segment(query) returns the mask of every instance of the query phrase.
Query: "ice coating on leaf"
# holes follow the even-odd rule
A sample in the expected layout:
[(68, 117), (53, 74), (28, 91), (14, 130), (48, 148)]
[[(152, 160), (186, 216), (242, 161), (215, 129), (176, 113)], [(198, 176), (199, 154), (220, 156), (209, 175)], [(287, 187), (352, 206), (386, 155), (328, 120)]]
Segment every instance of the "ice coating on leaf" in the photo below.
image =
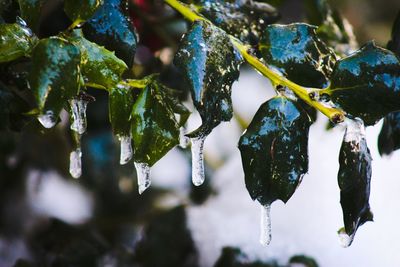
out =
[(340, 241), (340, 245), (345, 248), (349, 247), (352, 243), (354, 239), (354, 235), (356, 234), (348, 235), (344, 229), (345, 228), (341, 228), (338, 232), (339, 240)]
[(266, 246), (270, 244), (272, 238), (271, 229), (271, 219), (270, 214), (271, 206), (269, 205), (261, 205), (261, 212), (260, 231), (260, 241), (261, 245)]
[(141, 194), (151, 185), (150, 174), (150, 166), (146, 163), (135, 162), (134, 164), (136, 169), (137, 175), (138, 186), (138, 190), (139, 194)]
[(70, 162), (69, 171), (72, 177), (74, 178), (78, 178), (81, 176), (82, 172), (82, 167), (81, 158), (82, 154), (81, 149), (79, 146), (78, 148), (70, 153)]
[(188, 147), (190, 140), (186, 135), (185, 137), (186, 131), (185, 127), (180, 127), (179, 138), (179, 146), (184, 149)]
[(71, 129), (79, 134), (81, 134), (85, 133), (87, 127), (86, 110), (88, 102), (87, 100), (74, 98), (69, 101), (70, 103), (72, 119), (72, 122), (70, 127)]
[(373, 216), (370, 210), (369, 202), (370, 188), (370, 181), (372, 172), (371, 167), (371, 163), (372, 159), (366, 142), (364, 125), (362, 119), (345, 119), (346, 130), (340, 151), (339, 158), (340, 167), (338, 174), (338, 181), (340, 189), (340, 200), (343, 212), (344, 226), (344, 232), (350, 237), (354, 237), (358, 227), (368, 221), (372, 221)]
[(123, 165), (129, 162), (131, 159), (133, 155), (133, 152), (131, 142), (131, 136), (121, 136), (119, 137), (120, 145), (120, 164)]
[(51, 128), (54, 127), (57, 122), (57, 116), (51, 111), (49, 110), (44, 113), (46, 114), (39, 115), (38, 118), (39, 122), (41, 123), (43, 127), (47, 128)]
[(205, 179), (204, 162), (204, 156), (203, 151), (204, 143), (206, 136), (204, 136), (200, 137), (190, 138), (191, 144), (192, 144), (191, 148), (192, 160), (192, 181), (195, 186), (199, 186), (202, 185)]

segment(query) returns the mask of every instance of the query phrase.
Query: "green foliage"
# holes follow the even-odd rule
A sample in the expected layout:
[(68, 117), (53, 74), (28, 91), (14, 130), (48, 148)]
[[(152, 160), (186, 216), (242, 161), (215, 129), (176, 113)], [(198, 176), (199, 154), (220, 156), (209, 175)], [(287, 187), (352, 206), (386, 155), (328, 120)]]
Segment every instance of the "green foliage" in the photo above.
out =
[(40, 15), (42, 7), (46, 0), (18, 0), (19, 5), (22, 19), (26, 22), (28, 26), (36, 32), (36, 31), (38, 27)]
[(85, 1), (77, 0), (65, 0), (64, 3), (64, 9), (66, 13), (73, 22), (78, 24), (87, 20), (91, 18), (99, 7), (103, 4), (103, 0), (83, 0)]

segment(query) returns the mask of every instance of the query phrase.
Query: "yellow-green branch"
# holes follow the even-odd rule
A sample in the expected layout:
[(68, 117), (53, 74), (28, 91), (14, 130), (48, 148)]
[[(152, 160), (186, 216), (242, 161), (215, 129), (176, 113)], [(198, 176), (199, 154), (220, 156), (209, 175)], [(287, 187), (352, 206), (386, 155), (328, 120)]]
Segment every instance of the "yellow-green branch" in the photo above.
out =
[[(248, 46), (244, 45), (241, 41), (229, 34), (228, 34), (230, 38), (232, 43), (239, 52), (248, 63), (266, 77), (270, 79), (274, 85), (282, 85), (287, 87), (291, 90), (300, 98), (308, 104), (312, 106), (321, 112), (325, 115), (332, 121), (336, 123), (340, 122), (344, 120), (344, 112), (339, 109), (330, 107), (320, 102), (315, 100), (310, 97), (310, 92), (308, 89), (289, 80), (280, 73), (272, 69), (264, 64), (256, 57), (252, 55), (248, 52)], [(180, 13), (187, 19), (192, 22), (196, 20), (201, 20), (208, 21), (207, 19), (197, 14), (188, 6), (179, 2), (178, 0), (163, 0), (170, 6)]]

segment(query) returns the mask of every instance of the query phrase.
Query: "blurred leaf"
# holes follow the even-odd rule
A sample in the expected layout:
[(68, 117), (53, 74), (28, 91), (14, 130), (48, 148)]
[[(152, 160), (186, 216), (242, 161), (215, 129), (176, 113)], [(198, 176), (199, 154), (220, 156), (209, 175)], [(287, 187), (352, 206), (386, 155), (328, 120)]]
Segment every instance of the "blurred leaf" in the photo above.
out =
[(82, 58), (81, 61), (82, 72), (85, 83), (87, 83), (94, 87), (99, 86), (109, 90), (114, 87), (121, 79), (122, 74), (127, 68), (126, 64), (123, 61), (116, 57), (114, 53), (94, 43), (87, 40), (82, 34), (82, 30), (74, 30), (73, 35), (69, 40), (80, 49)]
[(127, 10), (127, 0), (104, 0), (104, 4), (97, 10), (93, 17), (84, 24), (83, 29), (86, 38), (100, 45), (105, 46), (108, 50), (115, 51), (116, 55), (126, 63), (129, 68), (132, 67), (138, 39), (133, 24), (130, 19)]
[(23, 56), (29, 56), (34, 45), (36, 44), (37, 40), (29, 28), (22, 24), (18, 23), (12, 24), (0, 24), (0, 63), (5, 62), (11, 61), (19, 58)]
[(371, 163), (372, 159), (365, 138), (365, 130), (362, 121), (358, 119), (353, 121), (349, 120), (343, 140), (339, 156), (339, 162), (340, 166), (338, 174), (338, 181), (341, 192), (340, 200), (343, 212), (345, 231), (349, 236), (354, 236), (358, 227), (368, 221), (372, 221), (373, 216), (370, 210), (369, 201), (371, 172)]
[(18, 0), (19, 5), (22, 19), (27, 23), (29, 27), (35, 31), (38, 29), (41, 10), (43, 5), (46, 1), (47, 0)]
[(29, 78), (30, 86), (36, 98), (39, 110), (41, 114), (50, 111), (57, 115), (60, 111), (67, 100), (78, 94), (80, 86), (80, 78), (79, 67), (81, 55), (79, 49), (72, 44), (61, 38), (55, 37), (51, 37), (40, 41), (33, 51), (32, 58), (33, 63)]
[(299, 265), (302, 267), (318, 267), (318, 265), (316, 261), (312, 258), (307, 256), (301, 255), (297, 255), (290, 258), (289, 262), (291, 265), (289, 266), (295, 266)]
[(229, 121), (232, 117), (231, 88), (234, 81), (238, 79), (239, 75), (239, 68), (242, 61), (240, 55), (236, 52), (227, 35), (222, 31), (216, 27), (204, 21), (195, 21), (188, 32), (181, 41), (180, 47), (175, 57), (175, 63), (182, 73), (186, 82), (190, 88), (193, 101), (196, 108), (199, 112), (202, 119), (202, 125), (195, 132), (191, 133), (192, 137), (206, 135), (222, 121)]
[(392, 32), (391, 37), (392, 35), (392, 39), (388, 42), (387, 47), (390, 50), (400, 57), (400, 10), (393, 25)]
[(296, 83), (307, 87), (322, 88), (327, 86), (332, 68), (335, 62), (335, 56), (316, 35), (316, 27), (300, 23), (285, 25), (271, 25), (267, 26), (261, 38), (259, 46), (264, 59), (268, 64), (277, 68), (289, 79)]
[(78, 24), (87, 20), (91, 18), (99, 7), (103, 4), (103, 0), (64, 0), (64, 9), (69, 18), (73, 21), (73, 22)]
[(175, 119), (173, 111), (165, 101), (160, 90), (162, 90), (161, 86), (156, 82), (152, 82), (143, 89), (133, 107), (131, 117), (132, 136), (134, 149), (135, 162), (147, 163), (151, 166), (166, 154), (171, 149), (179, 143), (179, 126)]
[(389, 113), (400, 109), (400, 63), (398, 58), (390, 51), (377, 47), (374, 43), (370, 42), (352, 55), (337, 62), (331, 77), (331, 86), (325, 92), (329, 94), (334, 103), (340, 106), (341, 108), (352, 116), (361, 118), (368, 125), (373, 125), (380, 119)]
[(240, 139), (239, 144), (239, 148), (241, 153), (246, 185), (248, 191), (253, 200), (257, 200), (263, 205), (270, 204), (276, 200), (279, 199), (286, 203), (293, 194), (300, 182), (303, 176), (308, 170), (308, 134), (310, 121), (307, 115), (296, 102), (285, 97), (279, 96), (269, 100), (260, 107), (249, 126)]
[(378, 138), (378, 148), (380, 155), (385, 155), (383, 154), (390, 155), (394, 151), (400, 148), (400, 112), (394, 112), (387, 115), (384, 119), (382, 128)]

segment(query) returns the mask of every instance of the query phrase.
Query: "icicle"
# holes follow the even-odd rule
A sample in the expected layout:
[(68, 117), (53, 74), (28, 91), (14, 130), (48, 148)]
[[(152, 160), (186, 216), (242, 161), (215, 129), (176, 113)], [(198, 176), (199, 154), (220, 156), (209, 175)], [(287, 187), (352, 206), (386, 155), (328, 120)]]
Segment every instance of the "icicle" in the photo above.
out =
[(350, 236), (346, 233), (344, 228), (342, 228), (338, 231), (339, 239), (340, 243), (342, 247), (346, 248), (350, 246), (352, 244), (354, 237), (355, 234), (350, 235)]
[(39, 122), (46, 128), (53, 128), (57, 121), (57, 117), (55, 115), (53, 111), (48, 110), (45, 114), (39, 115), (38, 118)]
[(151, 185), (150, 174), (150, 168), (148, 164), (146, 163), (141, 163), (135, 162), (134, 164), (136, 169), (138, 182), (138, 188), (139, 194), (141, 194)]
[(119, 137), (120, 145), (120, 164), (123, 165), (127, 163), (131, 160), (133, 153), (131, 143), (131, 136), (121, 136)]
[(206, 136), (202, 136), (202, 137), (191, 138), (190, 140), (192, 144), (191, 148), (192, 156), (192, 181), (195, 186), (199, 186), (203, 183), (205, 179), (204, 168), (204, 160), (203, 149), (204, 143)]
[(88, 101), (81, 99), (72, 99), (69, 101), (70, 103), (72, 114), (72, 119), (73, 121), (70, 127), (71, 129), (80, 134), (83, 134), (86, 130), (87, 125), (86, 114), (86, 110), (88, 102)]
[(260, 242), (263, 246), (267, 246), (270, 244), (271, 240), (271, 224), (270, 211), (271, 207), (268, 203), (268, 205), (261, 206), (261, 214), (260, 233)]
[(179, 146), (184, 149), (187, 148), (187, 147), (189, 143), (189, 139), (186, 135), (185, 137), (185, 128), (183, 127), (180, 128), (179, 142)]
[(82, 173), (81, 162), (81, 158), (82, 154), (81, 149), (79, 146), (78, 148), (70, 153), (70, 162), (69, 171), (72, 177), (74, 178), (78, 178), (80, 177)]

